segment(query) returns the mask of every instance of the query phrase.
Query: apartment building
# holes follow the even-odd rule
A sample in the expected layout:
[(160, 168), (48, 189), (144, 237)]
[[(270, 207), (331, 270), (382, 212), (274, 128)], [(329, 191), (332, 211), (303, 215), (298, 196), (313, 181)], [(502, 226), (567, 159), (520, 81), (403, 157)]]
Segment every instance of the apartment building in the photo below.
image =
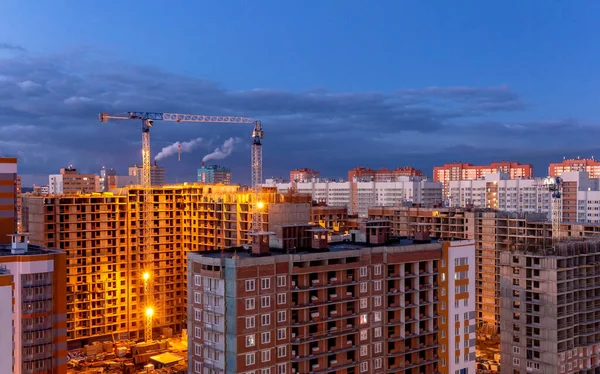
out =
[[(65, 250), (68, 255), (66, 274), (67, 316), (67, 335), (72, 346), (82, 345), (92, 340), (113, 336), (117, 339), (136, 339), (143, 336), (143, 315), (142, 310), (143, 294), (142, 267), (148, 254), (140, 254), (141, 249), (148, 251), (153, 258), (152, 291), (156, 306), (153, 324), (158, 332), (163, 327), (170, 327), (176, 333), (185, 328), (187, 295), (186, 252), (213, 250), (243, 245), (249, 241), (246, 234), (251, 229), (251, 216), (249, 204), (254, 195), (235, 186), (189, 184), (152, 188), (152, 201), (150, 238), (143, 235), (143, 190), (136, 188), (125, 189), (118, 193), (91, 194), (87, 195), (28, 196), (29, 224), (32, 242)], [(263, 221), (267, 230), (269, 213), (275, 203), (286, 204), (290, 201), (306, 203), (307, 217), (310, 198), (292, 195), (281, 195), (267, 191), (260, 198), (266, 205)]]
[[(489, 209), (437, 208), (401, 207), (403, 208), (373, 208), (369, 210), (369, 220), (390, 220), (392, 234), (402, 237), (425, 239), (430, 237), (439, 238), (462, 238), (475, 240), (476, 254), (476, 302), (477, 324), (483, 334), (496, 334), (500, 327), (500, 256), (501, 252), (530, 247), (548, 248), (552, 247), (552, 223), (548, 222), (544, 214), (534, 213), (514, 213), (497, 211)], [(588, 238), (600, 235), (600, 224), (563, 222), (560, 231), (561, 238)]]
[(290, 171), (289, 176), (289, 182), (309, 182), (320, 177), (320, 172), (318, 171), (307, 168), (303, 168), (301, 169), (297, 169)]
[(224, 184), (228, 185), (231, 184), (231, 170), (221, 166), (217, 165), (212, 165), (206, 166), (202, 162), (202, 167), (197, 170), (197, 181), (201, 183), (212, 184)]
[(188, 253), (188, 292), (190, 296), (188, 307), (189, 368), (192, 373), (297, 373), (320, 372), (353, 373), (466, 373), (475, 371), (475, 337), (473, 273), (474, 249), (472, 241), (454, 241), (423, 243), (389, 240), (389, 225), (382, 221), (367, 222), (360, 232), (355, 233), (357, 241), (349, 243), (328, 243), (323, 229), (305, 227), (307, 241), (292, 252), (278, 248), (269, 248), (269, 240), (254, 240), (251, 250), (231, 249), (225, 257), (220, 253)]
[(66, 194), (89, 193), (100, 191), (99, 176), (94, 174), (82, 174), (78, 173), (77, 169), (70, 166), (69, 167), (60, 169), (60, 174), (53, 174), (49, 175), (49, 193), (54, 194)]
[(600, 293), (600, 242), (595, 239), (559, 242), (555, 247), (543, 250), (535, 248), (502, 253), (500, 258), (501, 292), (501, 363), (502, 373), (529, 372), (552, 373), (590, 373), (600, 371), (600, 335), (599, 331), (600, 301), (598, 297)]
[(27, 234), (13, 234), (11, 238), (11, 244), (0, 244), (0, 292), (3, 296), (4, 306), (0, 307), (3, 326), (12, 326), (2, 329), (0, 340), (2, 373), (38, 373), (67, 374), (66, 316), (65, 273), (66, 256), (63, 252), (29, 244)]
[(7, 236), (18, 231), (17, 222), (18, 224), (18, 208), (17, 199), (18, 195), (17, 166), (17, 159), (9, 157), (0, 157), (0, 245), (10, 243), (10, 238)]
[(394, 206), (404, 203), (409, 202), (426, 206), (433, 206), (442, 204), (442, 185), (436, 182), (432, 182), (420, 177), (399, 176), (392, 182), (335, 182), (316, 180), (300, 183), (280, 183), (268, 184), (264, 186), (276, 187), (279, 192), (283, 193), (289, 190), (294, 190), (299, 193), (311, 195), (314, 201), (336, 207), (347, 207), (349, 215), (367, 216), (369, 208), (375, 206)]
[(107, 170), (104, 166), (100, 171), (99, 182), (99, 192), (108, 192), (116, 188), (117, 188), (117, 173), (115, 169), (112, 168)]
[(410, 166), (405, 167), (401, 167), (391, 170), (386, 168), (374, 169), (362, 167), (358, 167), (348, 171), (348, 181), (377, 182), (384, 182), (395, 181), (398, 176), (423, 176), (422, 171)]
[(585, 171), (588, 172), (591, 178), (600, 178), (600, 162), (593, 157), (589, 158), (582, 158), (578, 157), (573, 159), (568, 159), (564, 158), (562, 162), (554, 163), (550, 163), (548, 170), (548, 175), (554, 177), (561, 176), (565, 172)]
[(444, 197), (447, 198), (449, 193), (449, 182), (453, 181), (478, 179), (488, 174), (501, 172), (507, 174), (510, 179), (533, 178), (533, 167), (529, 164), (521, 164), (516, 162), (506, 161), (500, 162), (493, 162), (489, 165), (473, 165), (469, 163), (451, 163), (434, 167), (433, 172), (433, 180), (444, 183)]
[(14, 278), (8, 269), (0, 266), (0, 300), (5, 301), (0, 304), (0, 331), (6, 332), (4, 334), (0, 334), (0, 372), (5, 373), (12, 373), (15, 360), (13, 345), (14, 341), (13, 326), (13, 310), (14, 300), (13, 296)]
[[(151, 166), (150, 175), (151, 185), (154, 187), (158, 187), (162, 186), (166, 184), (165, 173), (165, 169), (157, 165), (156, 160)], [(142, 184), (142, 166), (137, 164), (128, 168), (128, 175), (137, 179), (135, 184), (140, 185)]]

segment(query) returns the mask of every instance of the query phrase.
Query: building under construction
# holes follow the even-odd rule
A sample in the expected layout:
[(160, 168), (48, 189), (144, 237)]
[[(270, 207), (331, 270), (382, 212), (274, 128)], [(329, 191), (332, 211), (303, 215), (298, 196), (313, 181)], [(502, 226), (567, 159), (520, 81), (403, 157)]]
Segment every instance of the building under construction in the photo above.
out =
[[(144, 243), (143, 230), (144, 189), (134, 187), (114, 193), (52, 196), (32, 196), (27, 200), (31, 243), (64, 249), (67, 253), (67, 330), (70, 346), (74, 347), (105, 338), (124, 339), (142, 338), (145, 323), (142, 267), (149, 260), (143, 256), (152, 256), (153, 266), (151, 290), (154, 305), (153, 324), (155, 334), (166, 327), (177, 333), (186, 327), (187, 309), (186, 252), (212, 250), (244, 245), (248, 242), (247, 233), (251, 230), (252, 214), (250, 207), (255, 195), (250, 191), (243, 191), (237, 186), (219, 186), (195, 184), (153, 187), (150, 217), (150, 236)], [(264, 189), (260, 196), (264, 206), (263, 218), (264, 228), (268, 228), (268, 211), (279, 203), (311, 201), (309, 196), (276, 194), (273, 190)]]

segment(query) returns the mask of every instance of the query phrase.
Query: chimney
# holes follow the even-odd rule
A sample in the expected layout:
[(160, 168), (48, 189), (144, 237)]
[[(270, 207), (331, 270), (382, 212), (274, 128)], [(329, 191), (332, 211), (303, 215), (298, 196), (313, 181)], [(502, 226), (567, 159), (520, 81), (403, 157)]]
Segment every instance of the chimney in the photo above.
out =
[(264, 256), (270, 254), (270, 250), (269, 233), (252, 233), (248, 235), (250, 235), (252, 240), (251, 249), (251, 254), (254, 256)]
[(158, 161), (154, 160), (154, 166), (157, 166), (157, 162)]
[(8, 235), (10, 236), (12, 241), (11, 252), (13, 254), (24, 254), (27, 252), (29, 241), (28, 234), (11, 234), (13, 235)]
[(204, 167), (205, 166), (205, 162), (203, 160), (201, 163), (201, 167)]

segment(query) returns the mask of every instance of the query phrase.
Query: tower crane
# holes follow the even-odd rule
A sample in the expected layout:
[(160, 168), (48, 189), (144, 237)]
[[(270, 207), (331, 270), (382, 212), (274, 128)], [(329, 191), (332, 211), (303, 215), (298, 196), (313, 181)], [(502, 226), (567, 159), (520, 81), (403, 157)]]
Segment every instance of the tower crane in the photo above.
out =
[(100, 122), (107, 122), (111, 119), (124, 120), (140, 120), (142, 124), (142, 169), (141, 184), (143, 191), (143, 201), (142, 216), (143, 224), (140, 254), (144, 254), (144, 266), (142, 278), (144, 285), (146, 323), (145, 324), (145, 341), (152, 341), (152, 317), (154, 313), (150, 285), (152, 278), (153, 259), (149, 254), (149, 241), (151, 229), (150, 220), (150, 214), (153, 207), (151, 189), (150, 130), (153, 126), (154, 121), (214, 123), (255, 124), (252, 134), (252, 154), (251, 158), (252, 184), (254, 195), (251, 208), (252, 214), (252, 232), (258, 232), (262, 230), (262, 220), (260, 194), (262, 179), (262, 140), (264, 135), (261, 121), (245, 117), (227, 116), (211, 116), (173, 113), (147, 112), (128, 112), (119, 114), (100, 113), (99, 118)]
[(560, 226), (562, 219), (562, 198), (563, 182), (561, 177), (546, 177), (543, 183), (551, 194), (552, 204), (552, 210), (551, 214), (552, 218), (552, 243), (554, 247), (560, 239)]

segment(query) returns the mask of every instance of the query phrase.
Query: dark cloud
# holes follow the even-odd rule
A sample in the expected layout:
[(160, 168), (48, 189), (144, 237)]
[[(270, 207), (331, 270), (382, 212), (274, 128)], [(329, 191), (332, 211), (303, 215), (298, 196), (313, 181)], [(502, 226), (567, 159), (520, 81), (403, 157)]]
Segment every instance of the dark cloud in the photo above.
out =
[[(533, 145), (542, 148), (542, 142), (556, 134), (550, 145), (557, 149), (577, 145), (574, 129), (584, 131), (593, 128), (572, 120), (535, 123), (507, 123), (489, 121), (490, 116), (528, 109), (524, 100), (507, 86), (487, 87), (433, 87), (418, 89), (401, 89), (391, 93), (379, 92), (334, 93), (322, 89), (302, 92), (267, 89), (236, 91), (223, 88), (218, 83), (195, 77), (180, 75), (156, 68), (94, 58), (86, 49), (60, 55), (38, 56), (26, 54), (0, 59), (0, 152), (21, 157), (20, 171), (27, 174), (53, 173), (61, 166), (72, 164), (85, 171), (96, 171), (103, 165), (125, 172), (126, 166), (140, 161), (140, 124), (132, 121), (97, 122), (98, 112), (151, 111), (246, 116), (262, 119), (266, 134), (264, 150), (265, 176), (282, 175), (290, 168), (309, 166), (323, 169), (323, 174), (344, 175), (344, 169), (358, 165), (389, 166), (413, 164), (430, 173), (427, 160), (435, 156), (438, 163), (459, 159), (470, 162), (472, 157), (481, 157), (483, 149), (494, 149), (500, 158), (508, 158), (509, 154)], [(251, 126), (238, 125), (157, 123), (152, 133), (153, 154), (171, 143), (201, 137), (219, 143), (232, 136), (250, 136)], [(172, 180), (192, 179), (203, 155), (210, 150), (201, 149), (182, 156), (182, 162), (170, 158), (163, 162)], [(220, 162), (234, 170), (236, 180), (246, 182), (250, 174), (249, 146), (239, 146), (231, 157)], [(16, 49), (20, 47), (0, 43), (0, 49)]]
[(4, 43), (0, 42), (0, 50), (4, 50), (15, 51), (25, 52), (26, 50), (26, 49), (19, 45)]

